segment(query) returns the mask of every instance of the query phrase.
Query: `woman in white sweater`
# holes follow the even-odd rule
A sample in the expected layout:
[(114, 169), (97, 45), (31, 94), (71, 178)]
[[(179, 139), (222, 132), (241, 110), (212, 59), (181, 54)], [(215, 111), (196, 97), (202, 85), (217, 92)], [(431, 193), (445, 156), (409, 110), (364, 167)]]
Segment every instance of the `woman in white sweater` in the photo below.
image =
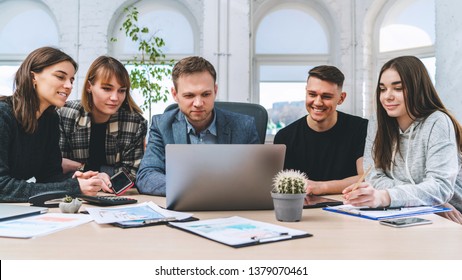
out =
[(431, 205), (442, 205), (454, 209), (442, 215), (449, 219), (462, 224), (462, 173), (461, 169), (462, 157), (462, 128), (455, 118), (450, 114), (441, 101), (432, 83), (424, 64), (417, 58), (412, 56), (404, 56), (390, 60), (382, 67), (376, 92), (377, 118), (369, 123), (364, 156), (364, 166), (365, 170), (372, 165), (372, 169), (365, 182), (360, 184), (358, 188), (351, 186), (345, 189), (343, 193), (347, 203), (354, 206), (387, 207)]

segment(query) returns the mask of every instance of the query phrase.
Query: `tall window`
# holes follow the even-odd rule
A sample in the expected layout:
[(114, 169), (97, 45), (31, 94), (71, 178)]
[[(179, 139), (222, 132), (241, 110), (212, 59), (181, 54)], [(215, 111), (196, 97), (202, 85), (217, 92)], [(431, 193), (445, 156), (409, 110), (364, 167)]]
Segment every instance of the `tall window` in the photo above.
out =
[(380, 27), (379, 52), (379, 67), (392, 58), (403, 55), (413, 55), (419, 57), (426, 66), (433, 81), (435, 81), (435, 0), (401, 0), (395, 2), (386, 13)]
[[(193, 16), (190, 13), (187, 8), (177, 1), (172, 1), (160, 0), (158, 1), (141, 1), (135, 5), (139, 13), (139, 26), (148, 27), (150, 33), (145, 36), (150, 36), (154, 35), (161, 38), (165, 41), (165, 45), (162, 50), (168, 60), (174, 59), (174, 60), (197, 53), (198, 45), (196, 38), (198, 38), (198, 29)], [(110, 46), (115, 56), (125, 62), (133, 59), (138, 53), (138, 47), (119, 29), (125, 19), (125, 15), (123, 14), (115, 21), (113, 36), (118, 40)], [(162, 113), (166, 107), (174, 102), (170, 94), (166, 103), (160, 102), (152, 105), (152, 114)], [(139, 92), (133, 91), (134, 100), (140, 105), (144, 103), (143, 98)], [(166, 77), (161, 83), (164, 87), (169, 89), (173, 84), (170, 77)], [(132, 65), (126, 65), (129, 71), (135, 67)], [(150, 119), (148, 112), (145, 112), (145, 118)]]
[(292, 6), (288, 4), (277, 7), (265, 14), (257, 24), (255, 40), (255, 71), (258, 88), (254, 89), (257, 93), (255, 100), (266, 108), (269, 114), (268, 134), (275, 134), (277, 130), (291, 123), (306, 114), (305, 103), (305, 88), (308, 71), (316, 65), (328, 63), (329, 57), (329, 39), (326, 31), (327, 29), (320, 15), (308, 7)]
[(58, 46), (59, 42), (58, 29), (53, 17), (46, 7), (39, 1), (13, 0), (9, 1), (0, 2), (0, 11), (2, 11), (0, 21), (0, 95), (11, 95), (14, 75), (20, 64), (31, 51), (39, 47), (46, 46)]

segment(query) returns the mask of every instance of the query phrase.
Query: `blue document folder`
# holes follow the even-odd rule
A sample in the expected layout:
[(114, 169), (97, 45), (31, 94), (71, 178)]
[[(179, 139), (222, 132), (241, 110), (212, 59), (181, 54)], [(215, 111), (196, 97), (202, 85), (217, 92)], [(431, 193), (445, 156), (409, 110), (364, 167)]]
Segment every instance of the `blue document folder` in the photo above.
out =
[(374, 220), (379, 220), (395, 218), (414, 216), (428, 214), (451, 211), (451, 209), (439, 206), (428, 206), (408, 207), (404, 207), (396, 209), (386, 209), (373, 211), (369, 210), (359, 210), (364, 207), (356, 207), (349, 205), (341, 205), (337, 206), (326, 207), (322, 209), (324, 210), (353, 216)]

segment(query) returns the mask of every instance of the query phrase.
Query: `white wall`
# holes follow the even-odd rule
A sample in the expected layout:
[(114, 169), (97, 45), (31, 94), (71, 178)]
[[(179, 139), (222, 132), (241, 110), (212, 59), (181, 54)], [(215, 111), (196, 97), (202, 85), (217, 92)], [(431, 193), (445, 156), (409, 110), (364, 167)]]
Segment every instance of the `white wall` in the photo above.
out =
[(454, 0), (438, 0), (436, 8), (436, 61), (437, 65), (436, 80), (436, 87), (446, 107), (455, 115), (459, 122), (462, 122), (462, 33), (462, 20), (460, 13), (462, 10), (462, 1)]
[[(251, 101), (252, 89), (252, 14), (259, 5), (265, 4), (267, 0), (168, 0), (182, 2), (191, 12), (196, 19), (200, 33), (198, 55), (204, 56), (214, 64), (218, 71), (219, 100), (242, 101)], [(332, 20), (332, 43), (334, 47), (331, 62), (342, 70), (346, 77), (344, 89), (348, 94), (347, 101), (338, 109), (350, 113), (367, 117), (371, 114), (373, 88), (376, 82), (377, 59), (375, 53), (374, 37), (377, 33), (376, 24), (377, 16), (386, 4), (391, 2), (387, 0), (290, 0), (296, 2), (305, 2), (323, 10)], [(60, 34), (60, 46), (77, 60), (80, 66), (72, 98), (78, 98), (82, 86), (81, 82), (90, 64), (97, 56), (108, 54), (111, 34), (115, 18), (119, 17), (123, 7), (139, 1), (131, 0), (41, 0), (49, 7), (57, 22)], [(437, 87), (445, 103), (462, 121), (462, 94), (457, 93), (462, 86), (462, 80), (459, 73), (462, 73), (461, 48), (462, 36), (456, 36), (462, 31), (462, 21), (457, 12), (462, 10), (462, 1), (452, 0), (437, 0), (436, 30)]]

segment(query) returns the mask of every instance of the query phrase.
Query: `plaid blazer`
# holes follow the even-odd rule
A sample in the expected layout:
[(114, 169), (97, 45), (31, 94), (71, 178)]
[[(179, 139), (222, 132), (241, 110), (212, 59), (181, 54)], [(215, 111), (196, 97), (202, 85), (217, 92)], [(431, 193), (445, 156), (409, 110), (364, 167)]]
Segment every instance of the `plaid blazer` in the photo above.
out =
[[(131, 179), (135, 180), (137, 171), (141, 160), (144, 154), (144, 141), (147, 134), (147, 122), (142, 115), (128, 110), (122, 107), (109, 119), (105, 145), (107, 166), (103, 166), (101, 170), (111, 176), (122, 169), (130, 175)], [(86, 113), (79, 100), (67, 101), (64, 107), (57, 110), (60, 117), (60, 130), (61, 134), (59, 143), (63, 158), (65, 158), (83, 163), (87, 163), (89, 156), (89, 150), (91, 126), (91, 115), (87, 111)]]

